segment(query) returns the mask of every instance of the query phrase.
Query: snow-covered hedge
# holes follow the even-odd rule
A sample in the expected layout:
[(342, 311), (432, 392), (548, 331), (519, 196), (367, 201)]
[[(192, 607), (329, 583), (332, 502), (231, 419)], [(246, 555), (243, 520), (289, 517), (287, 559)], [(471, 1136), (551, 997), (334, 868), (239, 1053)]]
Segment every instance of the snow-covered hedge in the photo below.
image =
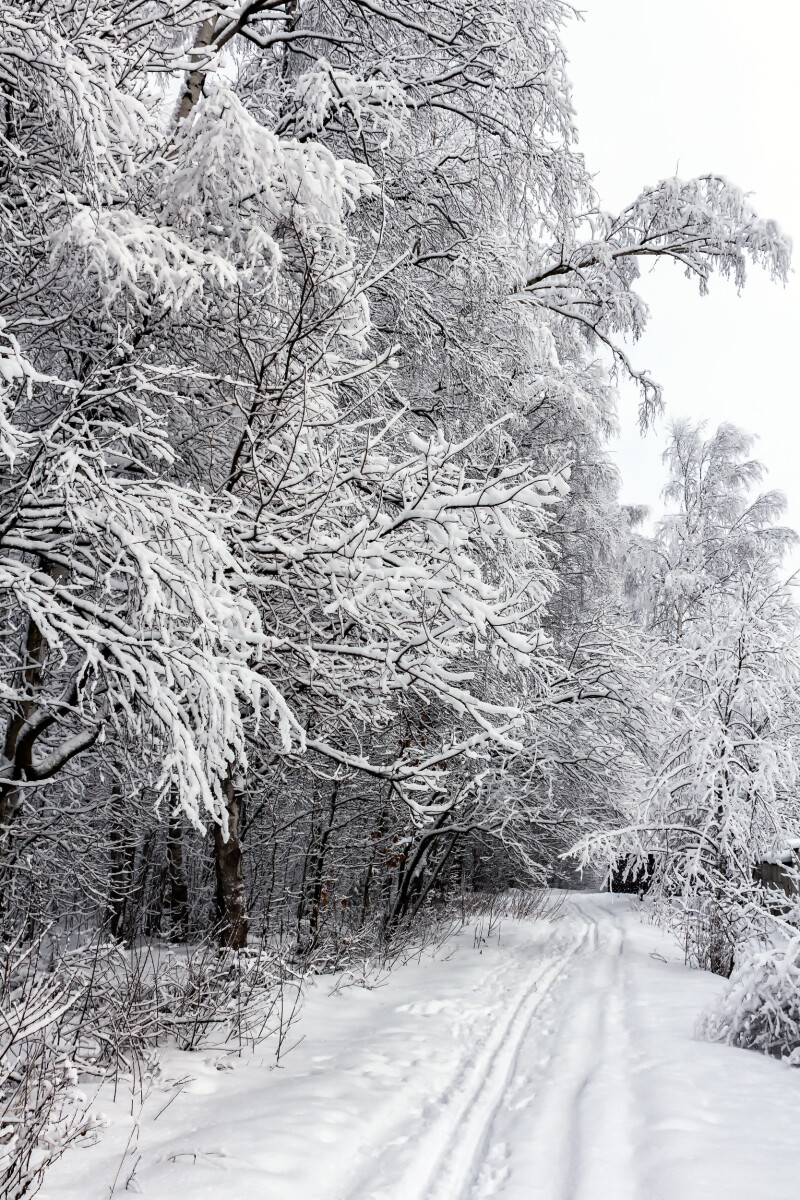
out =
[(731, 978), (730, 985), (719, 1007), (705, 1018), (700, 1033), (707, 1039), (756, 1050), (788, 1061), (792, 1066), (800, 1066), (800, 942), (794, 940), (786, 945), (749, 954), (740, 961)]

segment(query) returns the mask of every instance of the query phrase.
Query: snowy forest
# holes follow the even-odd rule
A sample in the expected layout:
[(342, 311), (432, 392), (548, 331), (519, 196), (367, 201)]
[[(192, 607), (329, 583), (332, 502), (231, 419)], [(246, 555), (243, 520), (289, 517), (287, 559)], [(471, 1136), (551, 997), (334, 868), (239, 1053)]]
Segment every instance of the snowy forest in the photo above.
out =
[[(32, 1197), (69, 1145), (103, 1138), (91, 1097), (103, 1080), (139, 1088), (160, 1047), (282, 1040), (306, 978), (391, 964), (499, 902), (537, 906), (552, 889), (588, 885), (642, 893), (694, 966), (733, 980), (705, 1035), (787, 1056), (800, 1054), (800, 968), (793, 844), (800, 846), (800, 615), (788, 560), (798, 541), (755, 453), (755, 429), (668, 417), (682, 405), (638, 364), (636, 342), (649, 320), (639, 273), (666, 258), (704, 295), (715, 272), (744, 289), (748, 271), (788, 279), (790, 240), (726, 177), (662, 178), (608, 213), (578, 146), (562, 32), (572, 7), (551, 0), (12, 0), (0, 5), (0, 553), (2, 760), (0, 789), (0, 1194)], [(637, 385), (643, 430), (667, 408), (663, 512), (621, 504), (612, 442), (620, 380)], [(781, 887), (765, 884), (763, 863), (783, 861)]]

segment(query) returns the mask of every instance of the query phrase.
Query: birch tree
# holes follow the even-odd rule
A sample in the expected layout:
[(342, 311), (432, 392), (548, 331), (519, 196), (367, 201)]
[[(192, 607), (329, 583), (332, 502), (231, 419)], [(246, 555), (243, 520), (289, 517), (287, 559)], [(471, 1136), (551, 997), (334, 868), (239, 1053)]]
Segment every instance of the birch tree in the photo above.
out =
[(632, 553), (632, 566), (649, 631), (654, 635), (655, 691), (661, 696), (662, 728), (656, 732), (651, 777), (629, 812), (630, 824), (620, 843), (635, 855), (655, 855), (655, 888), (682, 901), (687, 926), (700, 922), (700, 964), (729, 975), (738, 943), (745, 938), (764, 901), (754, 880), (753, 867), (796, 834), (797, 811), (794, 802), (800, 673), (798, 614), (790, 585), (782, 577), (781, 562), (797, 535), (776, 523), (785, 506), (779, 493), (751, 494), (763, 477), (763, 466), (750, 457), (754, 438), (727, 424), (706, 438), (703, 427), (684, 421), (673, 424), (664, 457), (670, 472), (664, 495), (672, 510), (658, 523), (652, 540), (643, 539)]

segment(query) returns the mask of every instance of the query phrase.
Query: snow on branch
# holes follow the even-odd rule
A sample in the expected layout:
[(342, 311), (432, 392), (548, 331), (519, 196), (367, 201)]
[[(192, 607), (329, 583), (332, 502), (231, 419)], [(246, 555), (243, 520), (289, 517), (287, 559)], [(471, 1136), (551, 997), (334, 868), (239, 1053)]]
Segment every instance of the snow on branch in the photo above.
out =
[(519, 299), (540, 306), (582, 326), (590, 335), (607, 344), (622, 368), (642, 385), (645, 415), (660, 403), (660, 389), (645, 375), (635, 370), (612, 335), (622, 333), (638, 337), (647, 321), (647, 308), (634, 289), (641, 258), (667, 258), (680, 264), (688, 277), (698, 279), (701, 295), (706, 293), (712, 271), (733, 279), (740, 289), (745, 283), (747, 261), (765, 269), (774, 280), (787, 280), (792, 244), (773, 221), (759, 219), (746, 194), (721, 177), (710, 175), (687, 181), (671, 177), (646, 190), (618, 216), (593, 211), (583, 219), (591, 234), (583, 241), (572, 233), (557, 244), (542, 247), (528, 267), (525, 279), (515, 294)]

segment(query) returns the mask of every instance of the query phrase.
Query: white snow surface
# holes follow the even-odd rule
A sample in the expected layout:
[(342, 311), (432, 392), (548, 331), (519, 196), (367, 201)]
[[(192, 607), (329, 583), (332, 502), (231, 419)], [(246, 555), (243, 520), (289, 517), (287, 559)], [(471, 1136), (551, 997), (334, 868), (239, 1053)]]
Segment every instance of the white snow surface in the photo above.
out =
[[(620, 896), (571, 894), (554, 919), (503, 923), (498, 935), (477, 950), (471, 929), (458, 934), (448, 953), (403, 966), (373, 991), (353, 986), (331, 995), (330, 980), (312, 986), (293, 1034), (304, 1039), (272, 1070), (258, 1053), (238, 1057), (209, 1052), (165, 1054), (162, 1082), (146, 1100), (133, 1135), (129, 1100), (100, 1104), (113, 1122), (97, 1146), (69, 1151), (46, 1179), (42, 1200), (107, 1200), (116, 1176), (115, 1196), (134, 1191), (156, 1200), (562, 1200), (750, 1200), (755, 1196), (794, 1200), (800, 1195), (800, 1073), (758, 1054), (695, 1040), (697, 1018), (724, 988), (724, 980), (684, 967), (681, 952), (667, 934), (642, 920), (637, 900)], [(180, 1090), (167, 1082), (189, 1077)]]

